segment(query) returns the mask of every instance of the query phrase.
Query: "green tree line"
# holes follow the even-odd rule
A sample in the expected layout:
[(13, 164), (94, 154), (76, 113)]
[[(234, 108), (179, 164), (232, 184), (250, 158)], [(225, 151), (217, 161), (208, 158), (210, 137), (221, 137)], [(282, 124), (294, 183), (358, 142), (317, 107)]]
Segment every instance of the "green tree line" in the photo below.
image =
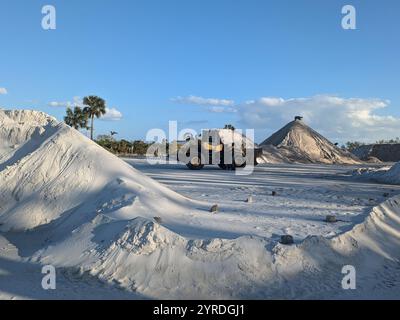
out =
[(382, 140), (378, 140), (374, 143), (365, 143), (357, 141), (349, 141), (342, 147), (350, 151), (352, 151), (356, 149), (361, 146), (371, 144), (399, 144), (400, 142), (400, 138), (398, 137), (397, 137), (393, 139)]
[(124, 139), (118, 140), (114, 139), (111, 135), (101, 135), (94, 141), (104, 148), (109, 151), (115, 154), (124, 154), (141, 155), (145, 155), (150, 145), (154, 143), (148, 143), (141, 140), (129, 141)]

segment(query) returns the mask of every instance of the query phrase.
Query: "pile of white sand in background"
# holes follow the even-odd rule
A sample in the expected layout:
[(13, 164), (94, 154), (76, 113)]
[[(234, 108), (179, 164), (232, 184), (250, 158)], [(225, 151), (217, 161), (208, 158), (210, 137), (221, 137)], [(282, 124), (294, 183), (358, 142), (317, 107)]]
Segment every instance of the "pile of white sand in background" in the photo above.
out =
[[(177, 194), (142, 174), (69, 127), (42, 113), (33, 111), (0, 111), (0, 142), (1, 146), (0, 165), (0, 235), (10, 240), (23, 255), (19, 258), (21, 263), (53, 264), (57, 267), (76, 269), (82, 280), (89, 275), (128, 291), (134, 291), (146, 297), (156, 298), (333, 298), (369, 296), (374, 293), (378, 297), (399, 297), (400, 259), (400, 199), (391, 199), (374, 209), (366, 221), (346, 233), (329, 240), (321, 237), (310, 237), (298, 245), (284, 246), (269, 239), (253, 236), (241, 237), (233, 240), (219, 239), (198, 240), (186, 238), (170, 230), (168, 226), (183, 223), (209, 214), (207, 205), (194, 202)], [(357, 270), (358, 290), (350, 292), (341, 289), (342, 266), (353, 264)], [(164, 221), (160, 225), (152, 219), (157, 215)], [(0, 248), (0, 258), (7, 254)]]
[(313, 163), (336, 164), (357, 164), (361, 162), (357, 157), (352, 154), (337, 147), (324, 137), (309, 127), (301, 120), (296, 120), (289, 123), (260, 144), (264, 150), (264, 154), (260, 162), (267, 163)]
[(371, 168), (357, 169), (350, 173), (357, 179), (365, 180), (369, 180), (381, 183), (390, 184), (396, 184), (396, 185), (400, 184), (400, 161), (392, 166), (387, 166), (379, 168)]

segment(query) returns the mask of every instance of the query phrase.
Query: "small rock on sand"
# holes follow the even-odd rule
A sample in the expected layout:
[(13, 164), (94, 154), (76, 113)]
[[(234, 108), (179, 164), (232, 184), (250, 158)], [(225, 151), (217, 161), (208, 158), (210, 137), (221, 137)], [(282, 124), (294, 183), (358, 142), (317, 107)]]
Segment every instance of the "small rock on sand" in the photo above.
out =
[(210, 212), (213, 213), (219, 212), (218, 211), (219, 209), (217, 204), (213, 205), (210, 209)]
[(333, 223), (337, 222), (336, 216), (331, 215), (327, 215), (325, 221), (329, 223)]
[(293, 236), (289, 235), (282, 235), (281, 238), (280, 243), (285, 245), (289, 245), (294, 243), (294, 241)]

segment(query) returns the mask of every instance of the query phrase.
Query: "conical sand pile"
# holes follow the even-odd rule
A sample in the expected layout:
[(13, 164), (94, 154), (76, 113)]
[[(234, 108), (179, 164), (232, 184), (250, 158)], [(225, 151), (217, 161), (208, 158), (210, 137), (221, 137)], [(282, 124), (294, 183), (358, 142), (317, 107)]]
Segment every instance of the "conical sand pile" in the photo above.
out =
[(309, 127), (301, 120), (294, 120), (288, 124), (260, 144), (264, 150), (264, 162), (287, 162), (310, 163), (343, 164), (355, 164), (360, 163), (359, 159), (350, 153), (339, 148), (317, 132)]

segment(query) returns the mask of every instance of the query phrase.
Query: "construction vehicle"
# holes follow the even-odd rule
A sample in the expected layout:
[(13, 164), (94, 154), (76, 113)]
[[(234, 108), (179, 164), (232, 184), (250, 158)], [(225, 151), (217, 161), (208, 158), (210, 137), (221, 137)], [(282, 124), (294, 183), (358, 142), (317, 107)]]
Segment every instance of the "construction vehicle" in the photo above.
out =
[(185, 144), (179, 148), (177, 157), (179, 161), (184, 162), (189, 169), (194, 170), (200, 170), (206, 165), (217, 165), (224, 170), (234, 170), (237, 168), (243, 168), (250, 163), (257, 166), (257, 158), (262, 155), (262, 149), (257, 147), (250, 139), (235, 130), (229, 129), (210, 129), (208, 130), (203, 130), (202, 134), (198, 137), (192, 137), (188, 138)]

